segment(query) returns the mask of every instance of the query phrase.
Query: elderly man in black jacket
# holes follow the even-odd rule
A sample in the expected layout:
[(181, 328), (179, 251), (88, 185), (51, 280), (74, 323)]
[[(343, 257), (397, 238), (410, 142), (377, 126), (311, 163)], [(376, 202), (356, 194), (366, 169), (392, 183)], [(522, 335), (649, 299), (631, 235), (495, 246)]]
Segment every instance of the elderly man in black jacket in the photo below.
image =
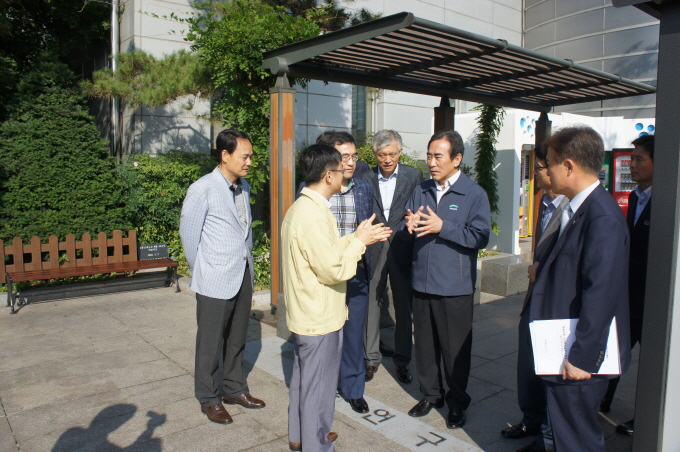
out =
[[(456, 131), (444, 130), (433, 135), (428, 144), (427, 164), (433, 178), (416, 187), (407, 205), (406, 228), (414, 240), (412, 281), (414, 293), (413, 310), (417, 372), (423, 399), (409, 411), (409, 415), (416, 417), (427, 415), (433, 406), (442, 407), (445, 400), (449, 409), (445, 424), (451, 429), (462, 427), (466, 420), (465, 411), (472, 400), (466, 391), (471, 361), (473, 301), (476, 277), (476, 265), (478, 250), (487, 246), (490, 234), (490, 207), (486, 192), (460, 171), (464, 150), (463, 140)], [(444, 396), (440, 364), (441, 360), (449, 391)]]
[(373, 136), (373, 152), (379, 165), (360, 176), (373, 187), (373, 211), (376, 216), (376, 223), (383, 223), (395, 231), (387, 242), (379, 242), (370, 246), (368, 251), (372, 265), (369, 290), (369, 304), (365, 330), (364, 353), (366, 369), (366, 381), (370, 381), (380, 365), (385, 349), (380, 347), (379, 325), (380, 321), (380, 306), (379, 301), (384, 292), (389, 278), (395, 314), (395, 330), (393, 358), (399, 380), (404, 383), (409, 383), (412, 378), (409, 368), (412, 346), (412, 305), (411, 266), (413, 243), (410, 239), (404, 240), (398, 232), (405, 213), (405, 205), (414, 188), (423, 181), (422, 171), (398, 163), (403, 148), (401, 135), (393, 130), (380, 130)]

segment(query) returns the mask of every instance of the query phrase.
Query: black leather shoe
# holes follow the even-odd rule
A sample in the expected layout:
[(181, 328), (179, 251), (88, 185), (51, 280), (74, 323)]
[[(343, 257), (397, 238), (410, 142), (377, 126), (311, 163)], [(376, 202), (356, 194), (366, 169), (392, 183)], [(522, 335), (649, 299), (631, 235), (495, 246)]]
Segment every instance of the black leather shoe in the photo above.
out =
[(519, 424), (509, 426), (501, 431), (501, 435), (506, 438), (511, 439), (519, 439), (523, 438), (527, 436), (536, 436), (539, 432), (539, 428), (528, 428), (522, 423), (517, 423)]
[(381, 341), (380, 340), (379, 347), (379, 352), (380, 352), (382, 356), (388, 357), (392, 357), (394, 353), (394, 350), (386, 345)]
[(634, 419), (631, 419), (631, 420), (618, 425), (616, 428), (616, 432), (622, 434), (629, 435), (633, 435), (634, 431)]
[(603, 400), (600, 403), (599, 408), (599, 412), (607, 413), (610, 412), (611, 404), (611, 402)]
[(410, 383), (412, 380), (412, 375), (408, 367), (409, 366), (397, 366), (396, 370), (397, 372), (398, 379), (403, 383)]
[(362, 397), (363, 398), (353, 399), (347, 399), (348, 402), (353, 410), (358, 413), (364, 414), (369, 412), (369, 408), (367, 403), (365, 399)]
[(440, 408), (444, 406), (444, 401), (441, 399), (435, 403), (428, 402), (428, 401), (424, 399), (420, 401), (408, 412), (409, 416), (416, 417), (422, 417), (428, 415), (433, 407)]
[(446, 424), (448, 429), (454, 429), (459, 428), (464, 426), (466, 421), (466, 417), (465, 410), (453, 409), (455, 410), (450, 410), (446, 419)]
[(377, 372), (377, 367), (375, 366), (368, 365), (366, 366), (365, 377), (365, 381), (367, 382), (371, 381), (374, 377), (375, 372)]

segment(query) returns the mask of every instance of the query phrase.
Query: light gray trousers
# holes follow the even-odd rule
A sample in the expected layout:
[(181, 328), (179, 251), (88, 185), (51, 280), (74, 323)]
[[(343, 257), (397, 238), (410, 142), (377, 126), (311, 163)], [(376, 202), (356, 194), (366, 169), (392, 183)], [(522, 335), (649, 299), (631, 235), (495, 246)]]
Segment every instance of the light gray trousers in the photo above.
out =
[(330, 433), (334, 415), (337, 383), (342, 351), (342, 330), (319, 336), (304, 336), (293, 333), (294, 343), (294, 363), (290, 386), (289, 425), (289, 441), (293, 443), (302, 443), (304, 452), (335, 452), (333, 444), (325, 437)]

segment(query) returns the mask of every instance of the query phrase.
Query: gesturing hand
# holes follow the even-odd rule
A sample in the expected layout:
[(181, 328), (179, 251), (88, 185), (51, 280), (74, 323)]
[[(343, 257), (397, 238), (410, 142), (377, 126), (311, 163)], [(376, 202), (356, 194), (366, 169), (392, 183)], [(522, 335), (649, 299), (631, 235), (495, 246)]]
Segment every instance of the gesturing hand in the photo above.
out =
[(412, 234), (417, 226), (420, 219), (420, 216), (423, 210), (422, 205), (415, 214), (409, 209), (407, 209), (407, 213), (405, 217), (406, 225), (409, 233)]
[(361, 241), (367, 246), (377, 242), (387, 240), (390, 236), (392, 232), (389, 227), (383, 227), (383, 223), (372, 225), (372, 221), (377, 217), (374, 213), (370, 218), (361, 222), (355, 232), (355, 237)]
[(416, 235), (419, 237), (429, 234), (434, 233), (438, 233), (441, 231), (443, 224), (443, 220), (439, 217), (436, 214), (428, 205), (427, 208), (428, 214), (422, 211), (423, 207), (421, 206), (419, 210), (420, 221), (418, 221), (419, 227), (413, 229), (420, 234)]

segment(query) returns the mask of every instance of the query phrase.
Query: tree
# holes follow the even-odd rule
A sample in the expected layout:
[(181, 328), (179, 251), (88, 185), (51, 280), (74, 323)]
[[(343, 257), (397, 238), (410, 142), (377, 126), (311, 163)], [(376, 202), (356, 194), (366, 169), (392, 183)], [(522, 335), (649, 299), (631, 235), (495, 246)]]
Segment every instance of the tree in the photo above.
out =
[(91, 64), (83, 65), (85, 61), (91, 62), (95, 57), (101, 57), (105, 52), (109, 39), (108, 35), (110, 11), (110, 5), (96, 1), (71, 0), (0, 0), (0, 76), (3, 82), (0, 88), (0, 120), (7, 119), (18, 84), (26, 73), (31, 72), (31, 66), (40, 60), (44, 54), (48, 54), (68, 64), (84, 76), (89, 75)]
[[(364, 9), (354, 14), (338, 7), (335, 0), (324, 0), (320, 4), (315, 0), (234, 0), (230, 1), (210, 1), (195, 4), (198, 12), (188, 18), (180, 18), (173, 14), (168, 15), (188, 27), (187, 40), (193, 42), (193, 55), (179, 52), (158, 60), (141, 52), (119, 56), (120, 70), (115, 74), (105, 70), (96, 72), (92, 83), (85, 82), (83, 86), (89, 95), (99, 97), (117, 97), (132, 105), (160, 106), (188, 94), (213, 96), (212, 116), (227, 126), (243, 130), (251, 136), (255, 157), (248, 179), (255, 194), (262, 192), (269, 178), (268, 144), (269, 140), (269, 90), (275, 82), (275, 76), (261, 67), (264, 52), (315, 36), (324, 31), (329, 31), (377, 17)], [(305, 86), (305, 80), (291, 78), (290, 82)], [(183, 75), (189, 72), (194, 76)]]
[(121, 186), (116, 176), (114, 163), (108, 155), (108, 150), (86, 109), (83, 96), (77, 88), (75, 75), (62, 62), (42, 61), (33, 65), (33, 69), (19, 85), (17, 96), (19, 100), (9, 119), (0, 126), (0, 240), (10, 240), (17, 235), (27, 242), (33, 234), (45, 240), (53, 233), (63, 240), (68, 233), (78, 236), (86, 232), (94, 233), (116, 229), (129, 229)]

